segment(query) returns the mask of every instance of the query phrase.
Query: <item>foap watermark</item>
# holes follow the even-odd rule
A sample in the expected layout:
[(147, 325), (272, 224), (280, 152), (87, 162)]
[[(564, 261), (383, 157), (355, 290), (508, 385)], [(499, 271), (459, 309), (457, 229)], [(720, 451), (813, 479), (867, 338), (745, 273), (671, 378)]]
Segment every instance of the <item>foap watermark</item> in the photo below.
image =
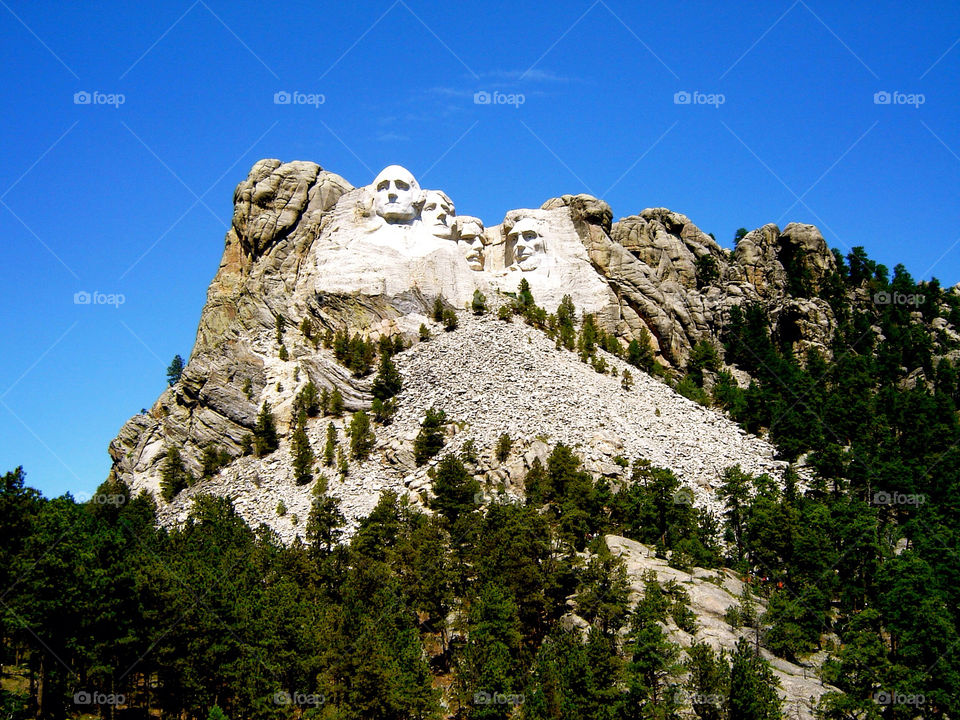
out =
[(705, 93), (695, 90), (692, 92), (682, 90), (674, 93), (673, 100), (674, 104), (679, 105), (704, 105), (713, 106), (718, 109), (720, 105), (725, 104), (726, 100), (725, 95), (721, 93)]
[(524, 694), (510, 693), (491, 693), (484, 691), (478, 691), (473, 694), (473, 705), (505, 705), (518, 706), (523, 704), (525, 700)]
[(278, 691), (273, 697), (274, 704), (281, 706), (288, 706), (293, 705), (301, 707), (318, 707), (324, 704), (326, 700), (325, 695), (312, 693), (310, 694), (298, 692), (291, 693), (286, 691)]
[(926, 501), (926, 496), (922, 494), (911, 494), (896, 492), (876, 491), (873, 496), (872, 501), (873, 505), (893, 506), (894, 505), (905, 505), (916, 506), (923, 505)]
[(505, 93), (498, 91), (489, 92), (485, 90), (481, 90), (474, 93), (473, 99), (474, 105), (503, 105), (512, 106), (517, 109), (526, 102), (525, 94), (519, 93)]
[(275, 105), (289, 105), (300, 106), (305, 105), (317, 108), (326, 103), (326, 98), (324, 94), (320, 93), (308, 93), (297, 91), (276, 91), (273, 96), (273, 101)]
[(97, 90), (93, 91), (78, 91), (73, 94), (73, 103), (76, 105), (101, 105), (112, 106), (118, 108), (126, 102), (125, 94), (119, 93), (106, 93)]
[(905, 705), (917, 707), (926, 703), (925, 695), (921, 694), (906, 694), (895, 691), (879, 691), (874, 696), (874, 701), (881, 705)]
[(905, 293), (880, 291), (873, 295), (873, 302), (877, 305), (894, 305), (917, 306), (924, 304), (926, 299), (923, 294), (909, 294)]
[(78, 691), (73, 696), (73, 701), (75, 705), (82, 706), (96, 705), (105, 706), (116, 706), (125, 704), (125, 695), (114, 693), (109, 694), (100, 692)]
[(75, 305), (111, 305), (118, 308), (126, 302), (125, 296), (121, 293), (104, 293), (97, 291), (90, 292), (86, 291), (77, 291), (72, 298)]
[(874, 105), (909, 105), (918, 108), (926, 102), (925, 94), (919, 93), (906, 93), (898, 91), (876, 91), (873, 96)]
[(691, 488), (687, 487), (680, 487), (673, 495), (672, 500), (675, 505), (682, 505), (693, 506), (694, 502), (694, 494)]
[(118, 494), (96, 493), (92, 495), (80, 491), (75, 497), (75, 501), (82, 504), (88, 502), (94, 505), (120, 506), (125, 504), (127, 500), (127, 496), (122, 494)]

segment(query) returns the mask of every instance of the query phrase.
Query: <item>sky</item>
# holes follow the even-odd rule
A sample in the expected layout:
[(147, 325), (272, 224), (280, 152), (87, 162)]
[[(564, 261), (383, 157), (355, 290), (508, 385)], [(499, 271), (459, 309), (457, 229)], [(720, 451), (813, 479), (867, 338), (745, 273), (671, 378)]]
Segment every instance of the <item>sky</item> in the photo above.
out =
[(207, 0), (78, 3), (0, 0), (0, 67), (4, 87), (0, 120), (0, 244), (6, 287), (0, 334), (0, 472), (24, 465), (29, 483), (49, 495), (92, 493), (109, 472), (108, 444), (128, 418), (151, 405), (166, 385), (165, 370), (175, 353), (189, 357), (208, 284), (217, 270), (232, 212), (232, 191), (259, 158), (314, 161), (356, 185), (368, 184), (382, 167), (396, 163), (408, 167), (424, 187), (446, 190), (462, 213), (496, 224), (512, 208), (533, 207), (564, 193), (588, 192), (610, 202), (616, 219), (659, 205), (683, 213), (729, 248), (736, 228), (795, 221), (816, 224), (830, 245), (845, 252), (858, 245), (890, 268), (902, 262), (917, 280), (937, 276), (945, 286), (960, 281), (960, 4), (805, 0), (647, 3), (622, 0), (578, 0), (442, 3), (413, 0), (272, 3)]

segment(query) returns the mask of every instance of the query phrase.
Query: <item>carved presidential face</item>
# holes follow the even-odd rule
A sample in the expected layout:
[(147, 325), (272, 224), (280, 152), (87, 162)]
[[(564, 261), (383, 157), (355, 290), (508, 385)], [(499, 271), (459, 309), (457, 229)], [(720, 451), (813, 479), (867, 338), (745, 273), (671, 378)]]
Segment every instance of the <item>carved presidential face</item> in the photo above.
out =
[(389, 223), (407, 223), (417, 217), (422, 196), (420, 187), (413, 175), (403, 167), (396, 165), (391, 165), (384, 169), (374, 181), (373, 188), (375, 193), (374, 208), (375, 212)]
[(480, 271), (484, 270), (485, 245), (484, 247), (483, 224), (478, 218), (465, 216), (457, 218), (456, 227), (460, 244), (463, 249), (465, 259), (472, 270)]
[(444, 192), (431, 190), (425, 193), (425, 200), (421, 215), (421, 219), (424, 225), (434, 236), (446, 239), (453, 239), (453, 221), (455, 214), (455, 208), (449, 197)]
[(545, 246), (538, 222), (532, 218), (522, 218), (516, 222), (510, 230), (507, 238), (509, 246), (512, 247), (513, 253), (514, 266), (524, 271), (536, 269), (540, 264), (545, 254)]

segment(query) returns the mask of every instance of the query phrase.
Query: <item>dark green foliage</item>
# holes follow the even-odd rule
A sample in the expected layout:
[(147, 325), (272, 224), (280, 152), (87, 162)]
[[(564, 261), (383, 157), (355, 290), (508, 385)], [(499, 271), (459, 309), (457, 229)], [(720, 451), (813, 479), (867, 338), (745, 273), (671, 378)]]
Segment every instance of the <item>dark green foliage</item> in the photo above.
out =
[(732, 656), (729, 686), (728, 710), (730, 718), (741, 718), (745, 720), (779, 720), (782, 701), (777, 692), (779, 683), (765, 660), (755, 654), (754, 649), (746, 640), (740, 639)]
[(720, 359), (716, 349), (713, 344), (706, 340), (701, 340), (692, 348), (690, 356), (687, 362), (686, 373), (698, 387), (703, 387), (704, 379), (703, 375), (704, 371), (717, 372), (720, 368)]
[(295, 482), (299, 485), (304, 485), (313, 481), (313, 467), (315, 456), (306, 433), (306, 413), (301, 413), (298, 418), (297, 426), (291, 438), (291, 453), (293, 461), (293, 467)]
[(300, 325), (300, 330), (304, 337), (309, 340), (314, 341), (314, 330), (312, 321), (308, 318), (304, 318)]
[(369, 415), (362, 411), (358, 411), (353, 414), (349, 429), (351, 455), (354, 459), (363, 460), (367, 458), (373, 448), (375, 441), (375, 436), (372, 429)]
[(161, 495), (166, 502), (171, 502), (180, 491), (193, 484), (193, 477), (186, 469), (179, 449), (175, 447), (169, 447), (161, 467), (161, 479), (160, 483)]
[(702, 288), (708, 286), (713, 285), (719, 277), (719, 272), (715, 258), (708, 253), (698, 257), (695, 263), (696, 280), (698, 288)]
[(344, 329), (340, 329), (333, 338), (333, 349), (335, 357), (339, 362), (352, 371), (355, 377), (363, 377), (369, 374), (372, 368), (373, 360), (376, 354), (376, 345), (359, 334), (351, 335)]
[(655, 362), (655, 358), (651, 340), (649, 333), (645, 328), (641, 328), (639, 338), (634, 339), (629, 343), (627, 351), (627, 361), (631, 364), (649, 373), (653, 371)]
[(736, 230), (734, 237), (734, 243), (738, 242), (744, 237), (748, 234), (747, 229), (741, 227)]
[(435, 300), (432, 309), (432, 319), (436, 322), (442, 322), (444, 318), (445, 305), (441, 296), (438, 296)]
[(327, 427), (323, 458), (323, 464), (329, 467), (333, 466), (337, 447), (339, 442), (336, 428), (331, 421)]
[(201, 477), (205, 478), (209, 478), (216, 474), (219, 470), (229, 464), (233, 458), (225, 451), (219, 448), (212, 446), (208, 446), (204, 450), (201, 460), (202, 472)]
[(278, 315), (275, 322), (275, 328), (276, 340), (279, 345), (283, 346), (283, 334), (285, 329), (286, 323), (285, 319), (282, 316)]
[(445, 331), (450, 332), (456, 330), (458, 326), (458, 318), (455, 311), (449, 308), (444, 310), (442, 317), (442, 321), (444, 326)]
[(218, 705), (215, 705), (211, 708), (206, 720), (230, 720), (224, 713)]
[(378, 399), (374, 399), (372, 403), (371, 408), (375, 421), (383, 425), (387, 425), (391, 423), (393, 418), (397, 411), (397, 404), (396, 399), (392, 398), (385, 401)]
[(344, 411), (344, 403), (342, 393), (336, 387), (330, 395), (329, 402), (329, 414), (336, 417), (343, 415)]
[(557, 309), (556, 317), (558, 338), (559, 344), (568, 350), (574, 350), (576, 343), (576, 332), (575, 328), (576, 316), (576, 310), (574, 304), (570, 295), (564, 295)]
[(386, 401), (400, 393), (402, 386), (402, 378), (390, 354), (391, 353), (381, 351), (377, 374), (374, 379), (371, 390), (373, 397), (381, 401)]
[(252, 442), (254, 454), (258, 457), (262, 457), (271, 453), (276, 450), (279, 444), (274, 416), (268, 403), (264, 401), (257, 419), (253, 434), (253, 440)]
[(476, 289), (473, 294), (471, 305), (472, 312), (478, 316), (487, 313), (486, 298), (480, 290)]
[[(302, 388), (294, 399), (293, 408), (294, 417), (298, 417), (302, 412), (308, 417), (317, 417), (320, 413), (323, 406), (322, 397), (319, 395), (316, 387), (312, 381), (308, 381), (306, 385)], [(324, 393), (328, 392), (325, 387)]]
[(632, 374), (628, 369), (624, 369), (622, 377), (621, 385), (622, 389), (626, 391), (630, 391), (633, 387), (634, 380)]
[(183, 358), (178, 353), (173, 359), (168, 367), (166, 372), (168, 385), (172, 386), (179, 381), (183, 372), (185, 365)]
[(687, 651), (688, 658), (684, 665), (690, 675), (686, 685), (688, 691), (693, 700), (691, 705), (698, 718), (702, 720), (723, 720), (726, 716), (724, 709), (727, 701), (730, 670), (722, 653), (718, 656), (707, 643), (694, 643)]
[(508, 433), (503, 433), (499, 436), (496, 451), (496, 458), (502, 463), (508, 458), (512, 447), (512, 439)]
[(437, 455), (445, 443), (443, 429), (446, 419), (445, 411), (432, 408), (427, 410), (419, 432), (414, 441), (414, 453), (416, 465), (423, 465), (431, 458)]
[(419, 330), (419, 338), (421, 342), (427, 342), (431, 337), (431, 333), (429, 329), (425, 324), (421, 324)]
[(434, 497), (431, 501), (431, 508), (437, 511), (451, 526), (463, 515), (477, 508), (476, 496), (479, 491), (479, 484), (465, 468), (462, 462), (452, 453), (442, 458), (437, 466), (433, 484)]

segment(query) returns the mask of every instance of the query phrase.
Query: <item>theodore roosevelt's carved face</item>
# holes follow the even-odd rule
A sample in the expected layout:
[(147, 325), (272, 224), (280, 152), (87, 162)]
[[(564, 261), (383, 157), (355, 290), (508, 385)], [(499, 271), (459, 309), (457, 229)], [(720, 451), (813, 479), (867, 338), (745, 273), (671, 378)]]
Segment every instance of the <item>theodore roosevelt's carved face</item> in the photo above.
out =
[(374, 209), (376, 213), (389, 223), (408, 223), (418, 216), (418, 206), (422, 198), (420, 186), (409, 171), (399, 165), (391, 165), (381, 171), (374, 181), (373, 186), (375, 194)]
[(484, 270), (484, 255), (485, 251), (483, 231), (483, 223), (477, 218), (466, 216), (456, 217), (456, 227), (459, 240), (468, 264), (472, 270), (479, 271)]
[(453, 221), (455, 214), (455, 208), (449, 197), (441, 191), (431, 190), (425, 193), (425, 200), (421, 214), (421, 220), (429, 232), (435, 236), (445, 239), (453, 239)]
[(540, 264), (545, 255), (544, 241), (537, 221), (532, 218), (522, 218), (516, 222), (510, 230), (507, 237), (508, 246), (512, 248), (513, 256), (513, 267), (525, 271), (536, 269)]

